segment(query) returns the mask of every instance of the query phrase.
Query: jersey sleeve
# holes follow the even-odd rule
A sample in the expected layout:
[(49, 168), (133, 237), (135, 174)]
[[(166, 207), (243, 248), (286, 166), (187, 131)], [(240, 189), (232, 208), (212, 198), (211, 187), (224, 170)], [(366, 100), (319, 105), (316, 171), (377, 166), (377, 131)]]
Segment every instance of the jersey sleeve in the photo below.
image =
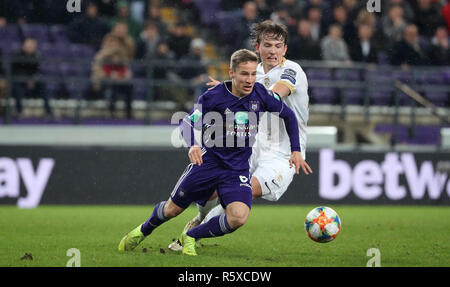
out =
[(280, 78), (275, 84), (279, 83), (285, 85), (290, 90), (290, 94), (292, 94), (298, 90), (300, 89), (303, 90), (307, 91), (307, 82), (305, 73), (303, 71), (299, 65), (290, 64), (283, 69), (281, 73)]
[(202, 122), (203, 115), (210, 111), (210, 108), (207, 93), (200, 96), (191, 113), (184, 117), (180, 125), (180, 131), (182, 136), (188, 147), (195, 145), (200, 145), (195, 139), (194, 133), (194, 129), (201, 130), (203, 125), (203, 120)]
[(300, 148), (299, 132), (298, 123), (295, 114), (281, 99), (277, 94), (269, 90), (264, 89), (266, 93), (263, 93), (264, 97), (264, 106), (267, 112), (277, 113), (280, 118), (284, 120), (285, 125), (290, 141), (291, 147), (291, 151), (301, 151)]

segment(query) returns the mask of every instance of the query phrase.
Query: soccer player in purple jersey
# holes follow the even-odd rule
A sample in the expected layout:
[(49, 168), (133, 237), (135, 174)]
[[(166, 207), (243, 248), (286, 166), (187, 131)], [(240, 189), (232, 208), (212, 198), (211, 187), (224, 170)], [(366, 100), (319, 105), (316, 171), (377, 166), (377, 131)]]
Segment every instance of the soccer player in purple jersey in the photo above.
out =
[[(230, 69), (229, 74), (232, 81), (226, 81), (201, 95), (193, 112), (182, 121), (180, 129), (186, 142), (190, 147), (188, 154), (191, 162), (181, 176), (167, 201), (157, 203), (149, 219), (123, 237), (118, 246), (119, 251), (127, 251), (135, 249), (155, 228), (184, 211), (193, 202), (206, 202), (212, 195), (216, 191), (225, 210), (224, 214), (213, 217), (209, 221), (199, 225), (183, 233), (181, 239), (183, 248), (182, 253), (189, 255), (196, 255), (195, 244), (196, 239), (220, 236), (230, 233), (245, 224), (250, 211), (252, 200), (252, 189), (250, 184), (249, 167), (249, 160), (260, 114), (266, 111), (276, 113), (284, 122), (290, 139), (291, 153), (289, 163), (299, 169), (302, 161), (301, 155), (297, 121), (294, 112), (286, 106), (277, 95), (267, 90), (262, 84), (256, 83), (256, 71), (258, 59), (256, 54), (246, 49), (235, 51), (231, 57)], [(203, 128), (205, 135), (209, 127), (215, 131), (202, 137), (203, 149), (195, 140), (193, 133), (194, 128)], [(208, 117), (209, 121), (204, 120)]]

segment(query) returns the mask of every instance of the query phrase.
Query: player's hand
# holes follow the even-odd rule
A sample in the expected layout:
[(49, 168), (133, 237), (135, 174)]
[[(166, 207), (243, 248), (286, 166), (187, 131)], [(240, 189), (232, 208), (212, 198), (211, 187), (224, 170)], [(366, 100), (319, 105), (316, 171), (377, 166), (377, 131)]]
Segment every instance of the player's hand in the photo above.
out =
[(294, 165), (296, 168), (296, 174), (299, 174), (300, 168), (301, 168), (306, 175), (309, 175), (311, 173), (313, 173), (312, 170), (307, 163), (303, 158), (300, 152), (296, 151), (295, 151), (291, 153), (290, 161), (289, 159), (290, 168)]
[(202, 156), (202, 150), (200, 146), (194, 145), (189, 150), (189, 151), (188, 155), (191, 162), (191, 163), (200, 165), (203, 163)]
[(210, 87), (208, 90), (212, 89), (213, 88), (217, 85), (220, 84), (220, 81), (215, 80), (215, 79), (210, 76), (208, 76), (209, 82), (206, 83), (207, 86), (211, 86)]

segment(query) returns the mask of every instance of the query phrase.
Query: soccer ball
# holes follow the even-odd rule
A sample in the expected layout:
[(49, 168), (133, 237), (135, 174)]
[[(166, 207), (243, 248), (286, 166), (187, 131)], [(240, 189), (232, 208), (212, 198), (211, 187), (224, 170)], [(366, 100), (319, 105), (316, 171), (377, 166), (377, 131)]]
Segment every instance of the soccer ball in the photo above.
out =
[(305, 219), (305, 230), (309, 238), (317, 242), (321, 243), (325, 243), (334, 240), (339, 233), (341, 229), (341, 221), (337, 213), (332, 209), (328, 207), (322, 206), (324, 207), (317, 207), (310, 211), (307, 215)]

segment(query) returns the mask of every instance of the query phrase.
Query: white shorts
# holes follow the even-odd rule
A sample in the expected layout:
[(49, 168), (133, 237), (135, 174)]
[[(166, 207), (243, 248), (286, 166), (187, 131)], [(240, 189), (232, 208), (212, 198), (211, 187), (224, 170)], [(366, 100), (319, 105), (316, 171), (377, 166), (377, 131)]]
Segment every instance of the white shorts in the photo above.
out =
[(262, 198), (271, 201), (277, 201), (285, 192), (292, 181), (295, 173), (295, 166), (289, 169), (289, 162), (286, 158), (276, 157), (264, 158), (260, 157), (256, 154), (252, 154), (250, 161), (250, 175), (257, 178), (262, 188)]

